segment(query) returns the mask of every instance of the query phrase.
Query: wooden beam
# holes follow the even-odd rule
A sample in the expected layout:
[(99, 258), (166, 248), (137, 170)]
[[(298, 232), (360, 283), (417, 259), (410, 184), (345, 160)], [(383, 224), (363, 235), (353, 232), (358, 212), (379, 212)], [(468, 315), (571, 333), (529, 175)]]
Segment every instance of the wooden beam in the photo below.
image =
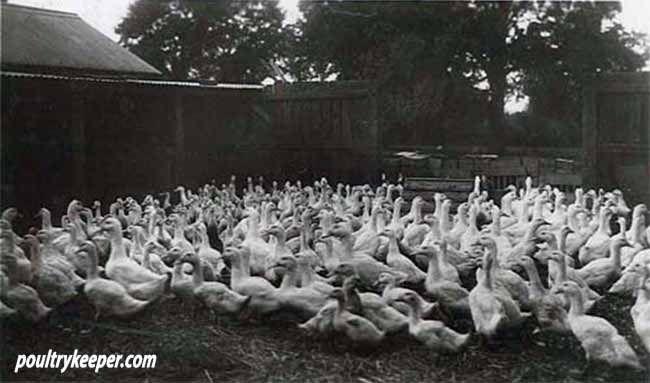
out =
[(176, 185), (180, 185), (183, 181), (182, 175), (184, 170), (185, 162), (185, 134), (184, 111), (182, 94), (180, 90), (176, 90), (174, 93), (174, 151), (174, 175), (173, 179)]

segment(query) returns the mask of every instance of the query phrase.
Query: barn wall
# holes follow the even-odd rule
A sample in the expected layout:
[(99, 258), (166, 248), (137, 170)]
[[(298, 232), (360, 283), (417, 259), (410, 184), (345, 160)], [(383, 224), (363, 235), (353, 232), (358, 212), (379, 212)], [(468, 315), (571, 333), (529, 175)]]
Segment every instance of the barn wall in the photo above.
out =
[(310, 181), (315, 177), (330, 176), (332, 182), (344, 181), (369, 182), (377, 178), (379, 143), (376, 98), (371, 84), (357, 82), (330, 84), (302, 83), (275, 90), (157, 85), (119, 81), (96, 81), (65, 79), (51, 79), (35, 76), (17, 77), (3, 76), (2, 111), (2, 207), (13, 205), (31, 215), (43, 205), (49, 207), (57, 217), (63, 213), (66, 203), (75, 197), (89, 204), (96, 198), (106, 205), (120, 195), (141, 198), (146, 194), (171, 189), (180, 184), (192, 187), (214, 180), (222, 184), (234, 173), (243, 181), (245, 176), (264, 176), (268, 179)]
[[(118, 196), (132, 195), (137, 198), (182, 184), (195, 186), (213, 179), (226, 179), (230, 172), (238, 170), (237, 163), (223, 164), (234, 152), (232, 145), (238, 131), (246, 132), (256, 140), (260, 137), (254, 131), (252, 107), (262, 95), (261, 90), (202, 88), (135, 84), (120, 82), (83, 81), (35, 78), (16, 78), (3, 75), (2, 104), (2, 206), (17, 206), (31, 217), (41, 206), (47, 206), (59, 217), (70, 199), (77, 198), (89, 203), (95, 198), (106, 204)], [(239, 147), (239, 154), (247, 149)]]

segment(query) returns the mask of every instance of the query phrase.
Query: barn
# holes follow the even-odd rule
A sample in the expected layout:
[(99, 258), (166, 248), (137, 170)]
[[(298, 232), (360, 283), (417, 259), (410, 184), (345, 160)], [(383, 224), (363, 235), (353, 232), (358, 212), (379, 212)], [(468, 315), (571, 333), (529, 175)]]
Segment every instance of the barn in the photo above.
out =
[(43, 203), (59, 214), (71, 198), (107, 200), (128, 193), (136, 196), (174, 186), (181, 181), (206, 180), (211, 178), (211, 163), (227, 166), (227, 156), (241, 155), (241, 149), (229, 141), (238, 138), (243, 127), (251, 127), (252, 102), (262, 94), (263, 86), (166, 81), (158, 70), (90, 26), (75, 14), (2, 3), (2, 206), (16, 206), (23, 211), (36, 211)]

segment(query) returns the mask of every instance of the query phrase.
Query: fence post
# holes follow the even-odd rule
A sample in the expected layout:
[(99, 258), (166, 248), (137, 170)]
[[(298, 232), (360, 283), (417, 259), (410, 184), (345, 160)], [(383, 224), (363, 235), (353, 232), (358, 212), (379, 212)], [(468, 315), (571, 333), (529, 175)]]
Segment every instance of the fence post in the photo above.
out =
[(174, 93), (174, 131), (174, 177), (173, 179), (176, 186), (183, 182), (181, 175), (183, 173), (185, 162), (185, 145), (184, 118), (183, 101), (180, 90), (176, 90)]
[(586, 90), (583, 94), (582, 114), (581, 118), (583, 145), (583, 155), (584, 161), (583, 180), (586, 185), (596, 185), (599, 181), (597, 177), (598, 155), (597, 151), (598, 135), (598, 129), (596, 121), (596, 92), (593, 87)]

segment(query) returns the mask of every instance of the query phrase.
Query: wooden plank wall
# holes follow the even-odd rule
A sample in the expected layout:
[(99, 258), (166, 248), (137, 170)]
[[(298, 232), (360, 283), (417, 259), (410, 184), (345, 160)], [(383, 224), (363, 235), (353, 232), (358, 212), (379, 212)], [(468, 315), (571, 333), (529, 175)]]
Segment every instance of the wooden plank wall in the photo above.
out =
[(585, 174), (588, 183), (606, 188), (619, 188), (627, 194), (629, 203), (650, 203), (650, 72), (612, 74), (603, 76), (597, 84), (585, 92), (583, 107), (583, 138), (585, 157)]
[(376, 98), (372, 84), (363, 82), (342, 82), (340, 83), (302, 83), (287, 85), (275, 89), (268, 99), (272, 115), (273, 126), (272, 130), (280, 168), (278, 175), (292, 179), (311, 180), (316, 177), (327, 176), (334, 181), (370, 182), (378, 176), (377, 171), (379, 148), (377, 121)]

